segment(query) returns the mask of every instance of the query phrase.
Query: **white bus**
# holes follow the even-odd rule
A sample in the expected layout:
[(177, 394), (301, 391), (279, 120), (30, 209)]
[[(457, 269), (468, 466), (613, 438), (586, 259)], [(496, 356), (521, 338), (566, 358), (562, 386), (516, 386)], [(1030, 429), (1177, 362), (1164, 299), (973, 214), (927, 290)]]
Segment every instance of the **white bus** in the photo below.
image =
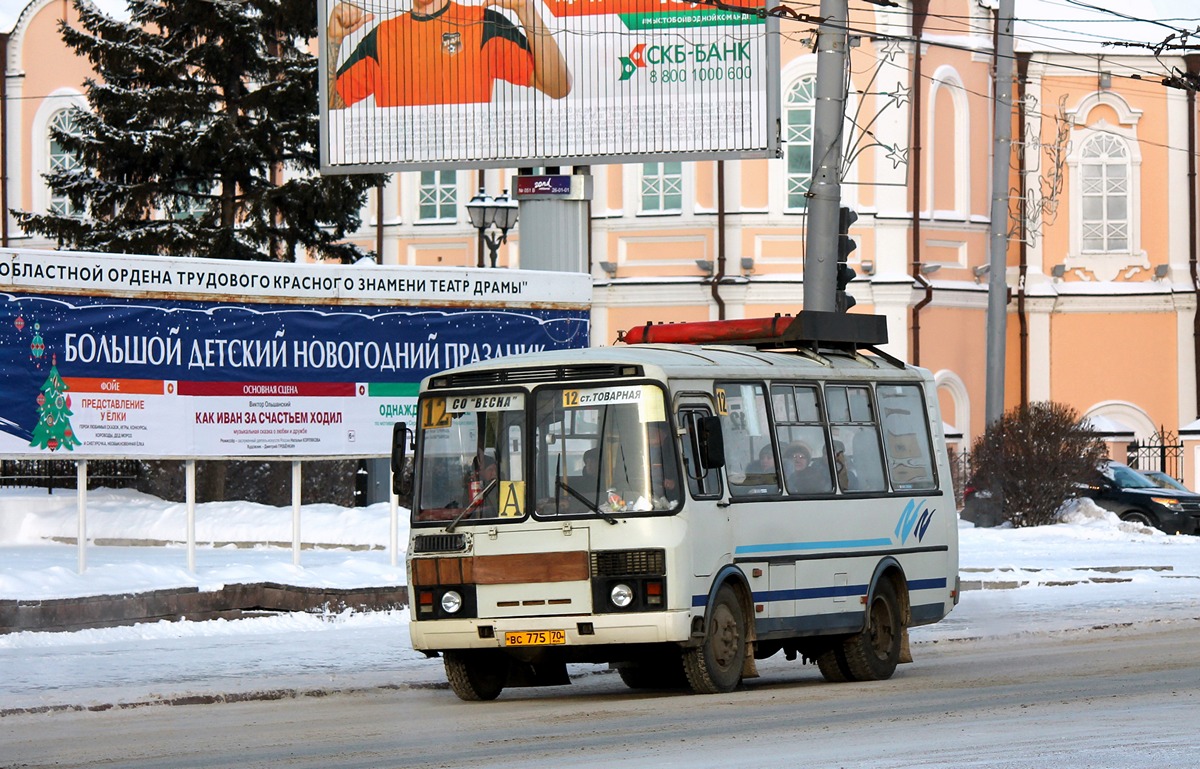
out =
[[(507, 686), (565, 684), (568, 662), (607, 662), (634, 688), (688, 688), (698, 693), (728, 692), (756, 673), (756, 661), (777, 653), (815, 663), (829, 682), (889, 679), (899, 662), (910, 662), (907, 628), (939, 621), (951, 611), (958, 598), (957, 518), (932, 376), (880, 353), (817, 346), (775, 351), (747, 345), (637, 344), (510, 357), (449, 370), (422, 382), (415, 442), (411, 534), (407, 558), (413, 648), (442, 658), (451, 687), (463, 700), (491, 700)], [(409, 442), (399, 424), (393, 465), (402, 467)]]

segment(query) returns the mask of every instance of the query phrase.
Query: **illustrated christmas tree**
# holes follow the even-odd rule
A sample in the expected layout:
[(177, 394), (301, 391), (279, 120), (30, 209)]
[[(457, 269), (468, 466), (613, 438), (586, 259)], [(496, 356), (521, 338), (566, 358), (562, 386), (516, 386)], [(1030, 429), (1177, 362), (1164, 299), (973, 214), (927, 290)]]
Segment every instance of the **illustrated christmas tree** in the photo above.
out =
[(61, 377), (56, 366), (56, 356), (52, 356), (52, 363), (48, 377), (42, 386), (37, 398), (38, 410), (38, 423), (33, 431), (31, 445), (53, 451), (63, 448), (70, 450), (81, 443), (75, 436), (69, 419), (72, 415), (70, 398), (67, 393), (68, 387)]

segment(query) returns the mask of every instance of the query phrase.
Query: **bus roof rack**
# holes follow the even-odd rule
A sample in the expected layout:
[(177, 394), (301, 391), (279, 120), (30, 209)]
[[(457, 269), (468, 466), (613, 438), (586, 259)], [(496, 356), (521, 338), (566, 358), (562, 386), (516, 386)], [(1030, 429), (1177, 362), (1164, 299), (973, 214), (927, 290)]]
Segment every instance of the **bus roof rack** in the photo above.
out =
[(886, 316), (805, 310), (794, 316), (778, 315), (768, 318), (658, 324), (649, 323), (618, 334), (618, 341), (631, 344), (668, 343), (689, 344), (740, 344), (753, 346), (761, 350), (780, 348), (842, 349), (846, 350), (871, 349), (888, 341)]

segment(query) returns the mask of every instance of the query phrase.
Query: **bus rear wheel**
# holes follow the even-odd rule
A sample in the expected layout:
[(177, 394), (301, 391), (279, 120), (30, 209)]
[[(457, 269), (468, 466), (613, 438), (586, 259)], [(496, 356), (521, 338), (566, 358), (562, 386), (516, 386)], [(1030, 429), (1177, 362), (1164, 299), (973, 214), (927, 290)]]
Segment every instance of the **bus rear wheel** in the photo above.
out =
[(717, 592), (716, 597), (707, 614), (707, 627), (703, 643), (697, 648), (685, 650), (683, 657), (684, 668), (690, 688), (697, 694), (727, 693), (736, 688), (741, 679), (746, 647), (746, 628), (745, 615), (734, 590), (728, 585), (723, 585)]
[(820, 653), (816, 659), (820, 672), (827, 682), (834, 683), (844, 683), (852, 680), (849, 672), (845, 653), (840, 642), (834, 646)]
[(899, 603), (892, 583), (885, 579), (877, 584), (867, 612), (864, 630), (846, 639), (843, 646), (846, 668), (852, 680), (864, 681), (889, 679), (894, 672), (899, 662), (903, 629)]
[(448, 651), (443, 654), (445, 671), (452, 691), (463, 701), (488, 701), (496, 699), (502, 691), (508, 677), (509, 661), (501, 655), (477, 651)]

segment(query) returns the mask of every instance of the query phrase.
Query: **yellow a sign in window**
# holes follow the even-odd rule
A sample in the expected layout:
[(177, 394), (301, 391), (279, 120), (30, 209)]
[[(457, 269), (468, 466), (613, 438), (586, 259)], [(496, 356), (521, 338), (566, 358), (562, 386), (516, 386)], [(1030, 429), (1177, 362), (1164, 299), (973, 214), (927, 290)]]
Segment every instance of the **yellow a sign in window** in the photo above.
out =
[(524, 516), (523, 507), (525, 495), (525, 481), (499, 481), (499, 496), (498, 517), (520, 517)]

